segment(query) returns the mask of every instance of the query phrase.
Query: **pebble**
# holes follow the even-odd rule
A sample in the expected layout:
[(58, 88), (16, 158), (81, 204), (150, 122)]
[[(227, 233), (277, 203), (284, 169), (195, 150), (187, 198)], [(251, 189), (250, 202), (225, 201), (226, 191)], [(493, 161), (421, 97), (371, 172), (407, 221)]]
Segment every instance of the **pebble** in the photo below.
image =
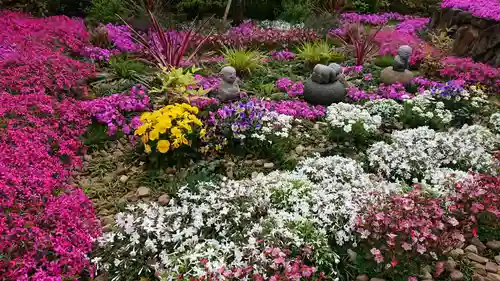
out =
[(129, 177), (125, 175), (121, 175), (119, 180), (121, 181), (119, 182), (126, 183), (129, 178)]
[(475, 273), (475, 274), (472, 275), (472, 280), (475, 281), (484, 281), (484, 280), (483, 276), (480, 275)]
[(354, 251), (350, 249), (347, 250), (347, 254), (349, 257), (349, 261), (353, 263), (356, 262), (357, 258), (357, 253)]
[(161, 195), (158, 199), (158, 204), (162, 206), (168, 205), (170, 201), (170, 198), (168, 194), (165, 194)]
[(370, 281), (385, 281), (385, 279), (375, 278), (371, 278)]
[(500, 281), (500, 275), (498, 274), (492, 273), (488, 273), (486, 277), (486, 279), (488, 279), (490, 281)]
[(269, 162), (264, 164), (264, 168), (269, 169), (273, 168), (274, 167), (274, 163)]
[(474, 254), (478, 254), (478, 250), (476, 246), (474, 245), (470, 245), (465, 248), (465, 252), (474, 253)]
[(456, 257), (454, 258), (459, 257), (465, 254), (464, 250), (459, 248), (458, 248), (456, 249), (455, 249), (450, 252), (450, 256), (454, 257)]
[(108, 281), (109, 279), (108, 274), (104, 273), (102, 274), (101, 274), (95, 278), (94, 277), (94, 281)]
[(259, 174), (259, 173), (254, 171), (253, 173), (252, 171), (251, 178), (253, 179), (257, 178)]
[(496, 264), (492, 262), (487, 262), (485, 266), (486, 271), (494, 273), (497, 273), (499, 269), (499, 266)]
[(493, 240), (495, 241), (488, 241), (486, 244), (487, 247), (493, 250), (500, 250), (500, 241), (499, 241)]
[(464, 277), (463, 273), (457, 270), (456, 270), (450, 273), (450, 279), (454, 281), (461, 281), (465, 278)]
[(136, 195), (140, 198), (142, 198), (150, 196), (150, 192), (151, 193), (149, 188), (145, 187), (139, 187), (136, 192)]
[(445, 269), (449, 272), (455, 271), (453, 270), (455, 269), (457, 265), (456, 262), (452, 260), (447, 260), (449, 261), (446, 261), (445, 265)]
[(495, 261), (499, 264), (500, 264), (500, 255), (498, 255), (494, 257)]
[(474, 253), (469, 252), (467, 255), (467, 258), (473, 261), (477, 262), (481, 264), (486, 264), (489, 260), (486, 258), (478, 255)]
[(92, 160), (92, 156), (88, 154), (85, 154), (83, 157), (85, 161), (91, 162), (90, 161)]
[(423, 270), (422, 271), (422, 275), (418, 276), (423, 280), (425, 280), (432, 279), (432, 274), (430, 272)]
[(315, 123), (313, 128), (316, 130), (319, 130), (320, 129), (320, 125), (317, 123)]
[(226, 170), (226, 175), (229, 179), (233, 179), (234, 178), (233, 169), (232, 167), (227, 167)]
[(364, 275), (360, 275), (356, 277), (356, 281), (369, 281), (369, 277), (365, 274)]
[(253, 160), (245, 160), (244, 163), (245, 166), (251, 166), (253, 164)]
[(299, 145), (295, 148), (295, 152), (299, 155), (301, 155), (304, 151), (305, 150), (304, 146), (300, 145)]
[(262, 160), (258, 159), (260, 160), (255, 160), (254, 163), (255, 166), (262, 166), (264, 164), (263, 160)]

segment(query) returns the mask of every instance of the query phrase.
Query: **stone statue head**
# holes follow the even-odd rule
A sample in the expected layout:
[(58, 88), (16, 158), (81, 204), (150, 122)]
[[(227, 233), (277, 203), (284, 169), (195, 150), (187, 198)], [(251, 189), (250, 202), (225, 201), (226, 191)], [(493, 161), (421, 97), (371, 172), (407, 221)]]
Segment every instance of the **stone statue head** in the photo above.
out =
[(408, 61), (412, 53), (412, 48), (409, 46), (407, 45), (403, 45), (398, 48), (398, 54), (403, 60)]
[(225, 66), (227, 67), (222, 68), (220, 72), (223, 81), (224, 81), (230, 84), (232, 84), (236, 81), (237, 77), (235, 68), (234, 68), (230, 66)]
[(330, 83), (332, 78), (334, 75), (334, 70), (326, 65), (318, 64), (313, 68), (313, 72), (311, 76), (311, 80), (317, 83), (322, 84), (326, 84)]
[(342, 66), (336, 63), (332, 63), (327, 66), (331, 68), (335, 71), (332, 73), (332, 77), (330, 78), (331, 82), (333, 82), (337, 81), (339, 76), (342, 72)]

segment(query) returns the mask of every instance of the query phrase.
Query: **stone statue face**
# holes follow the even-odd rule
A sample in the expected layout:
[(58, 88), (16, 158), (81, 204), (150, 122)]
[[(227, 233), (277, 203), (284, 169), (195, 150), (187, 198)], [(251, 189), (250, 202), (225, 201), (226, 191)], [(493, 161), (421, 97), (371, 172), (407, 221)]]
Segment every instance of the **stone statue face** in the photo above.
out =
[(232, 67), (228, 66), (223, 68), (220, 73), (222, 77), (222, 79), (228, 83), (233, 84), (236, 80), (237, 79), (236, 70)]
[(312, 78), (313, 76), (313, 81), (324, 84), (329, 83), (332, 70), (332, 69), (326, 66), (321, 64), (317, 64), (313, 69)]
[(335, 71), (334, 72), (335, 77), (339, 75), (339, 73), (340, 75), (342, 71), (342, 67), (338, 64), (336, 63), (332, 63), (327, 66), (331, 68)]
[(398, 48), (398, 55), (402, 58), (406, 60), (408, 60), (410, 57), (412, 53), (412, 49), (411, 47), (407, 45), (403, 45)]

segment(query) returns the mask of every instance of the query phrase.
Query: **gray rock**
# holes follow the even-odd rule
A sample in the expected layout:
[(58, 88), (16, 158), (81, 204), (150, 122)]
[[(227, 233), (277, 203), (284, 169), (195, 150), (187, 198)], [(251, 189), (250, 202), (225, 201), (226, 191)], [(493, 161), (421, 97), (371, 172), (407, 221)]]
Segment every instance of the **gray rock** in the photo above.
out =
[(385, 84), (388, 85), (399, 83), (404, 85), (408, 85), (410, 83), (414, 76), (412, 72), (408, 70), (405, 70), (401, 72), (399, 71), (395, 71), (392, 66), (383, 69), (380, 75), (380, 81)]
[(345, 85), (338, 81), (333, 83), (325, 84), (320, 84), (313, 81), (309, 77), (304, 83), (304, 99), (310, 103), (315, 104), (327, 106), (333, 104), (331, 103), (340, 102), (344, 100), (347, 92)]
[(412, 52), (412, 48), (407, 45), (403, 45), (398, 48), (398, 54), (394, 59), (393, 66), (393, 70), (399, 72), (403, 72), (408, 69), (409, 69), (409, 63)]
[(313, 71), (311, 75), (311, 80), (316, 83), (321, 84), (328, 84), (334, 82), (338, 79), (337, 77), (339, 73), (335, 68), (320, 64), (317, 64), (313, 69)]
[(478, 250), (476, 246), (472, 245), (470, 245), (465, 248), (465, 252), (473, 253), (478, 254)]
[(489, 260), (486, 258), (478, 255), (474, 253), (469, 252), (467, 255), (467, 258), (470, 260), (477, 262), (481, 264), (486, 264)]
[(495, 261), (499, 264), (500, 264), (500, 255), (498, 255), (494, 257)]
[(142, 198), (149, 197), (151, 193), (150, 189), (146, 187), (142, 186), (137, 189), (136, 194), (138, 198)]
[(488, 272), (497, 273), (499, 269), (499, 266), (495, 263), (491, 262), (487, 262), (485, 266), (485, 270)]
[(168, 194), (165, 194), (161, 195), (158, 199), (158, 204), (162, 206), (168, 205), (170, 201), (170, 198)]
[(462, 281), (464, 278), (464, 276), (462, 272), (456, 270), (450, 273), (450, 279), (453, 281)]
[(488, 241), (486, 244), (487, 247), (493, 250), (500, 250), (500, 241), (499, 241), (493, 240), (495, 241)]
[(369, 277), (365, 274), (361, 275), (359, 275), (356, 277), (356, 281), (369, 281)]
[(85, 161), (91, 161), (92, 160), (92, 156), (88, 154), (85, 154), (83, 157)]

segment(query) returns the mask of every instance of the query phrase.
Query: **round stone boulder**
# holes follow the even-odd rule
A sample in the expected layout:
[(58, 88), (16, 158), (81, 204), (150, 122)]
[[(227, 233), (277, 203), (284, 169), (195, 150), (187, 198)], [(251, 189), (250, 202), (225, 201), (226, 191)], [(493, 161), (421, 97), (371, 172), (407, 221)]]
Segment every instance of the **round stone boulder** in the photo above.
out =
[(408, 70), (403, 71), (405, 72), (394, 71), (392, 66), (386, 68), (381, 72), (380, 79), (381, 82), (387, 85), (399, 83), (404, 85), (408, 85), (410, 83), (414, 76), (412, 72)]
[(344, 84), (339, 81), (332, 83), (324, 84), (320, 84), (313, 81), (309, 77), (304, 83), (304, 92), (303, 96), (306, 101), (312, 104), (321, 105), (327, 106), (333, 103), (344, 101), (347, 91)]

